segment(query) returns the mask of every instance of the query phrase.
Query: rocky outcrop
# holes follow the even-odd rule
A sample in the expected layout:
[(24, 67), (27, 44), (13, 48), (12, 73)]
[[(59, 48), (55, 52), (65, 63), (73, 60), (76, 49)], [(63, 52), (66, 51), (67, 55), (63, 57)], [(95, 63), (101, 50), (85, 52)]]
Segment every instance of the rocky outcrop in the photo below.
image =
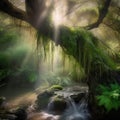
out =
[(34, 104), (35, 109), (41, 111), (39, 110), (43, 110), (47, 109), (48, 103), (50, 102), (50, 98), (54, 95), (54, 92), (52, 91), (45, 90), (45, 91), (39, 94), (38, 93), (37, 100), (35, 102), (35, 106)]
[(13, 109), (12, 111), (12, 109), (8, 109), (7, 102), (6, 103), (6, 98), (4, 97), (0, 97), (0, 120), (26, 120), (27, 118), (27, 114), (26, 109), (21, 107), (22, 108), (19, 107), (18, 109), (18, 107)]
[(1, 112), (0, 113), (0, 120), (26, 120), (27, 118), (27, 114), (26, 110), (22, 108), (19, 108), (14, 111), (9, 111), (5, 110)]
[(68, 106), (69, 102), (69, 98), (71, 98), (77, 103), (79, 103), (82, 99), (86, 99), (88, 94), (88, 89), (85, 85), (85, 87), (81, 86), (71, 86), (73, 87), (69, 87), (62, 89), (64, 90), (56, 90), (58, 91), (54, 90), (50, 91), (47, 90), (39, 94), (38, 95), (37, 99), (35, 103), (35, 108), (38, 110), (48, 110), (48, 111), (53, 113), (54, 114), (58, 114), (64, 112), (64, 111)]

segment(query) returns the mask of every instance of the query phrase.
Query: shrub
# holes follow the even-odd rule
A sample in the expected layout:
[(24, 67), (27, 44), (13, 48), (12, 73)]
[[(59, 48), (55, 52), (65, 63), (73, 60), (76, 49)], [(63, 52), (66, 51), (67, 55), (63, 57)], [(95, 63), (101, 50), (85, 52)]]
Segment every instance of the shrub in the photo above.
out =
[(31, 51), (28, 46), (24, 41), (24, 39), (22, 43), (22, 37), (18, 37), (21, 35), (16, 32), (18, 31), (14, 32), (10, 29), (6, 29), (0, 26), (0, 87), (9, 83), (11, 84), (16, 83), (15, 85), (22, 85), (20, 86), (28, 85), (28, 82), (31, 86), (33, 82), (35, 82), (37, 74), (36, 69), (36, 65), (35, 67), (33, 60), (34, 62), (34, 55), (32, 55)]
[(97, 96), (98, 104), (100, 106), (104, 106), (107, 111), (108, 112), (113, 109), (118, 110), (119, 107), (120, 109), (120, 85), (117, 83), (112, 84), (114, 83), (110, 84), (109, 86), (104, 85), (100, 85), (99, 87), (100, 93), (101, 94)]

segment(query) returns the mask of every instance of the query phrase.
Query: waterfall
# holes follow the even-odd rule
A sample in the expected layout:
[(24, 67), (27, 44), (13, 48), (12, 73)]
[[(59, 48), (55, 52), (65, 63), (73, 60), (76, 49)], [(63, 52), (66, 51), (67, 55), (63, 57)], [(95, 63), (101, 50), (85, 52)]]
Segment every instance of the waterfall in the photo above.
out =
[(79, 104), (76, 104), (73, 99), (69, 97), (69, 100), (68, 107), (61, 117), (60, 120), (89, 120), (90, 116), (88, 109), (88, 105), (86, 101), (85, 100), (81, 100)]
[(71, 110), (72, 108), (75, 113), (78, 113), (78, 110), (74, 101), (71, 97), (69, 97), (70, 103), (68, 104), (72, 104), (68, 106), (71, 107)]

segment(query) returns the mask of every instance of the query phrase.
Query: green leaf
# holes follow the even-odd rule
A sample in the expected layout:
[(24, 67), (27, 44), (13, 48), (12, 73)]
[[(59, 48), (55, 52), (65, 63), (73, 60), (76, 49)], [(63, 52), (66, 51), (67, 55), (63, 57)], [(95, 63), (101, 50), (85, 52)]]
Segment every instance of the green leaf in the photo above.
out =
[(107, 86), (105, 85), (100, 85), (99, 87), (100, 93), (101, 91), (100, 95), (97, 96), (98, 104), (100, 106), (104, 106), (107, 111), (109, 111), (113, 109), (117, 110), (118, 109), (120, 108), (120, 85), (116, 83), (113, 84), (113, 83)]

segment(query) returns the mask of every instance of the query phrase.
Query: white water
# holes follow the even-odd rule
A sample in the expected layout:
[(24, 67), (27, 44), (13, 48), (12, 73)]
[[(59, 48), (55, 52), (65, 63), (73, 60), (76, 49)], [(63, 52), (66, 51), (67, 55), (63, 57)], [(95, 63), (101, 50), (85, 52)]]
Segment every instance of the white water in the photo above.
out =
[(61, 117), (60, 120), (89, 120), (90, 116), (88, 109), (88, 107), (86, 106), (88, 106), (85, 100), (83, 100), (78, 104), (75, 103), (73, 99), (69, 98), (70, 101), (69, 104), (68, 108)]

